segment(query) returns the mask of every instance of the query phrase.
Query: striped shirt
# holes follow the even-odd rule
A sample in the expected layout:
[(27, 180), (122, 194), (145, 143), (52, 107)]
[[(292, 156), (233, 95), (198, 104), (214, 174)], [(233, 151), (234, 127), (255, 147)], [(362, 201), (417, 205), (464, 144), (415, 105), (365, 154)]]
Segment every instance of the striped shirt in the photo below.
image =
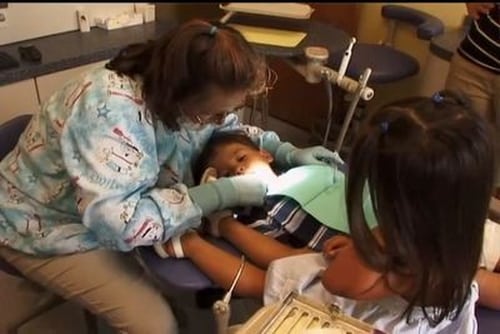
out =
[(237, 212), (237, 219), (241, 222), (254, 229), (279, 241), (287, 244), (293, 247), (308, 247), (315, 251), (320, 252), (324, 242), (335, 235), (342, 233), (324, 225), (302, 209), (298, 202), (290, 198), (282, 196), (270, 196), (263, 207), (255, 207), (243, 209)]
[(483, 68), (498, 74), (500, 73), (500, 13), (499, 4), (495, 2), (495, 7), (486, 15), (481, 15), (479, 19), (472, 21), (470, 28), (466, 36), (458, 47), (458, 53), (465, 58), (482, 67)]

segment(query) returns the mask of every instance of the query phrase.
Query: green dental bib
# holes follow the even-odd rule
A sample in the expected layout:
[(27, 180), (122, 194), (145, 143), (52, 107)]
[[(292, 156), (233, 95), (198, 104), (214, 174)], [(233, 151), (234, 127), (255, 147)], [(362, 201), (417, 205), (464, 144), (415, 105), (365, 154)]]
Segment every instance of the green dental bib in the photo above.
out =
[[(324, 225), (333, 229), (349, 234), (349, 229), (347, 217), (345, 198), (345, 177), (343, 173), (336, 168), (324, 165), (307, 165), (294, 168), (279, 176), (278, 179), (269, 186), (267, 195), (282, 195), (292, 198), (298, 202), (305, 211)], [(377, 224), (369, 194), (366, 188), (363, 195), (363, 208), (367, 222), (370, 228), (374, 228)]]

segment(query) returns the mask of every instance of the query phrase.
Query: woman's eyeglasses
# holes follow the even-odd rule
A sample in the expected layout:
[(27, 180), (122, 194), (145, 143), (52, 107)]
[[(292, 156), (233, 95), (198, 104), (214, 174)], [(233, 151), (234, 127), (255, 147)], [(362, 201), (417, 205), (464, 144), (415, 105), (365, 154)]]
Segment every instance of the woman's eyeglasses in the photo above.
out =
[(209, 124), (214, 124), (219, 125), (223, 124), (226, 118), (229, 114), (236, 113), (251, 103), (255, 103), (255, 97), (261, 95), (267, 96), (268, 92), (273, 88), (277, 81), (278, 77), (275, 71), (268, 67), (266, 67), (264, 75), (264, 80), (256, 87), (247, 93), (246, 100), (244, 103), (225, 111), (213, 112), (210, 110), (204, 111), (208, 108), (205, 106), (198, 106), (199, 109), (195, 111), (184, 110), (179, 103), (178, 107), (180, 114), (189, 119), (194, 123), (201, 126)]
[(245, 107), (245, 104), (232, 108), (231, 110), (214, 113), (202, 114), (193, 115), (189, 115), (185, 114), (180, 106), (179, 108), (182, 115), (187, 116), (190, 120), (199, 125), (215, 124), (219, 125), (223, 124), (227, 116), (233, 113), (236, 113), (240, 110)]

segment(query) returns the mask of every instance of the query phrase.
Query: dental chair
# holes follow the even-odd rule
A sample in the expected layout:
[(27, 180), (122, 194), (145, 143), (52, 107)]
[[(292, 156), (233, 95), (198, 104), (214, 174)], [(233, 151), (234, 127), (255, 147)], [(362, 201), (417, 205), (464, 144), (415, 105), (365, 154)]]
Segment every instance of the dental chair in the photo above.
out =
[[(444, 25), (440, 19), (432, 15), (416, 9), (399, 5), (383, 5), (381, 9), (381, 16), (389, 21), (390, 27), (386, 40), (379, 44), (369, 43), (358, 43), (354, 46), (352, 58), (347, 71), (347, 75), (354, 78), (358, 78), (362, 73), (364, 69), (368, 67), (372, 69), (370, 80), (371, 85), (391, 83), (399, 81), (417, 74), (420, 69), (417, 59), (411, 55), (399, 50), (394, 47), (394, 42), (397, 26), (399, 24), (404, 23), (415, 27), (415, 32), (418, 39), (429, 41), (434, 37), (443, 33), (444, 29)], [(332, 55), (330, 62), (333, 68), (338, 68), (340, 64), (343, 54), (337, 53)]]
[[(208, 308), (212, 306), (214, 302), (224, 294), (224, 290), (219, 287), (206, 276), (188, 259), (169, 258), (163, 259), (158, 256), (152, 247), (142, 247), (139, 251), (139, 255), (149, 271), (163, 285), (168, 289), (181, 290), (187, 292), (192, 292), (195, 296), (198, 307), (204, 308)], [(479, 334), (496, 334), (500, 328), (500, 311), (494, 310), (481, 306), (477, 306), (476, 313)], [(208, 236), (208, 240), (220, 247), (236, 254), (240, 254), (240, 252), (230, 244), (220, 239)], [(500, 201), (492, 199), (489, 217), (493, 220), (500, 223)], [(341, 170), (345, 172), (345, 166), (339, 166)], [(497, 201), (497, 207), (493, 202)]]
[[(352, 55), (345, 74), (352, 78), (359, 78), (366, 68), (371, 68), (371, 74), (368, 84), (373, 87), (399, 82), (418, 74), (421, 66), (415, 57), (396, 48), (394, 42), (398, 25), (402, 24), (414, 26), (416, 37), (421, 40), (429, 41), (434, 37), (443, 33), (444, 25), (439, 18), (419, 10), (404, 5), (382, 5), (381, 12), (382, 17), (388, 21), (390, 25), (385, 40), (380, 43), (356, 43), (352, 50)], [(344, 91), (336, 91), (334, 104), (337, 111), (336, 119), (343, 118), (344, 101), (346, 96)], [(313, 124), (312, 135), (318, 140), (324, 134), (329, 137), (329, 132), (324, 130), (324, 120), (319, 120)], [(340, 68), (344, 56), (344, 52), (336, 52), (330, 56), (327, 65), (332, 68)], [(363, 106), (362, 102), (358, 107), (357, 118), (363, 117)], [(350, 139), (355, 135), (351, 133)]]
[[(33, 115), (25, 114), (16, 117), (0, 125), (0, 160), (4, 158), (15, 146), (21, 134), (24, 130)], [(8, 328), (8, 334), (17, 334), (23, 326), (32, 320), (46, 313), (65, 302), (65, 300), (55, 294), (51, 294), (39, 300), (36, 305), (33, 305), (32, 310), (16, 323), (12, 325)], [(87, 328), (87, 333), (92, 334), (98, 334), (97, 318), (93, 314), (84, 309), (84, 317)], [(0, 270), (9, 275), (23, 279), (27, 279), (17, 269), (0, 257)]]

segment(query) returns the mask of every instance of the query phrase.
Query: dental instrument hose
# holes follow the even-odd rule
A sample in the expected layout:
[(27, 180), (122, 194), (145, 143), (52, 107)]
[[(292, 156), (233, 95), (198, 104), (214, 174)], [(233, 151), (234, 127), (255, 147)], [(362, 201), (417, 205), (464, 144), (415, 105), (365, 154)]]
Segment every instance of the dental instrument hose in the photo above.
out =
[(328, 107), (327, 120), (327, 124), (324, 135), (323, 142), (323, 147), (327, 147), (328, 140), (331, 129), (331, 127), (333, 116), (333, 98), (332, 85), (328, 79), (328, 77), (324, 75), (322, 75), (322, 81), (324, 82), (327, 93), (328, 99)]
[(240, 278), (244, 268), (245, 264), (245, 256), (241, 254), (241, 263), (229, 290), (228, 291), (221, 300), (217, 300), (214, 304), (212, 309), (214, 314), (217, 328), (217, 334), (226, 334), (228, 330), (229, 325), (230, 313), (230, 302), (233, 290), (235, 289), (236, 285)]

